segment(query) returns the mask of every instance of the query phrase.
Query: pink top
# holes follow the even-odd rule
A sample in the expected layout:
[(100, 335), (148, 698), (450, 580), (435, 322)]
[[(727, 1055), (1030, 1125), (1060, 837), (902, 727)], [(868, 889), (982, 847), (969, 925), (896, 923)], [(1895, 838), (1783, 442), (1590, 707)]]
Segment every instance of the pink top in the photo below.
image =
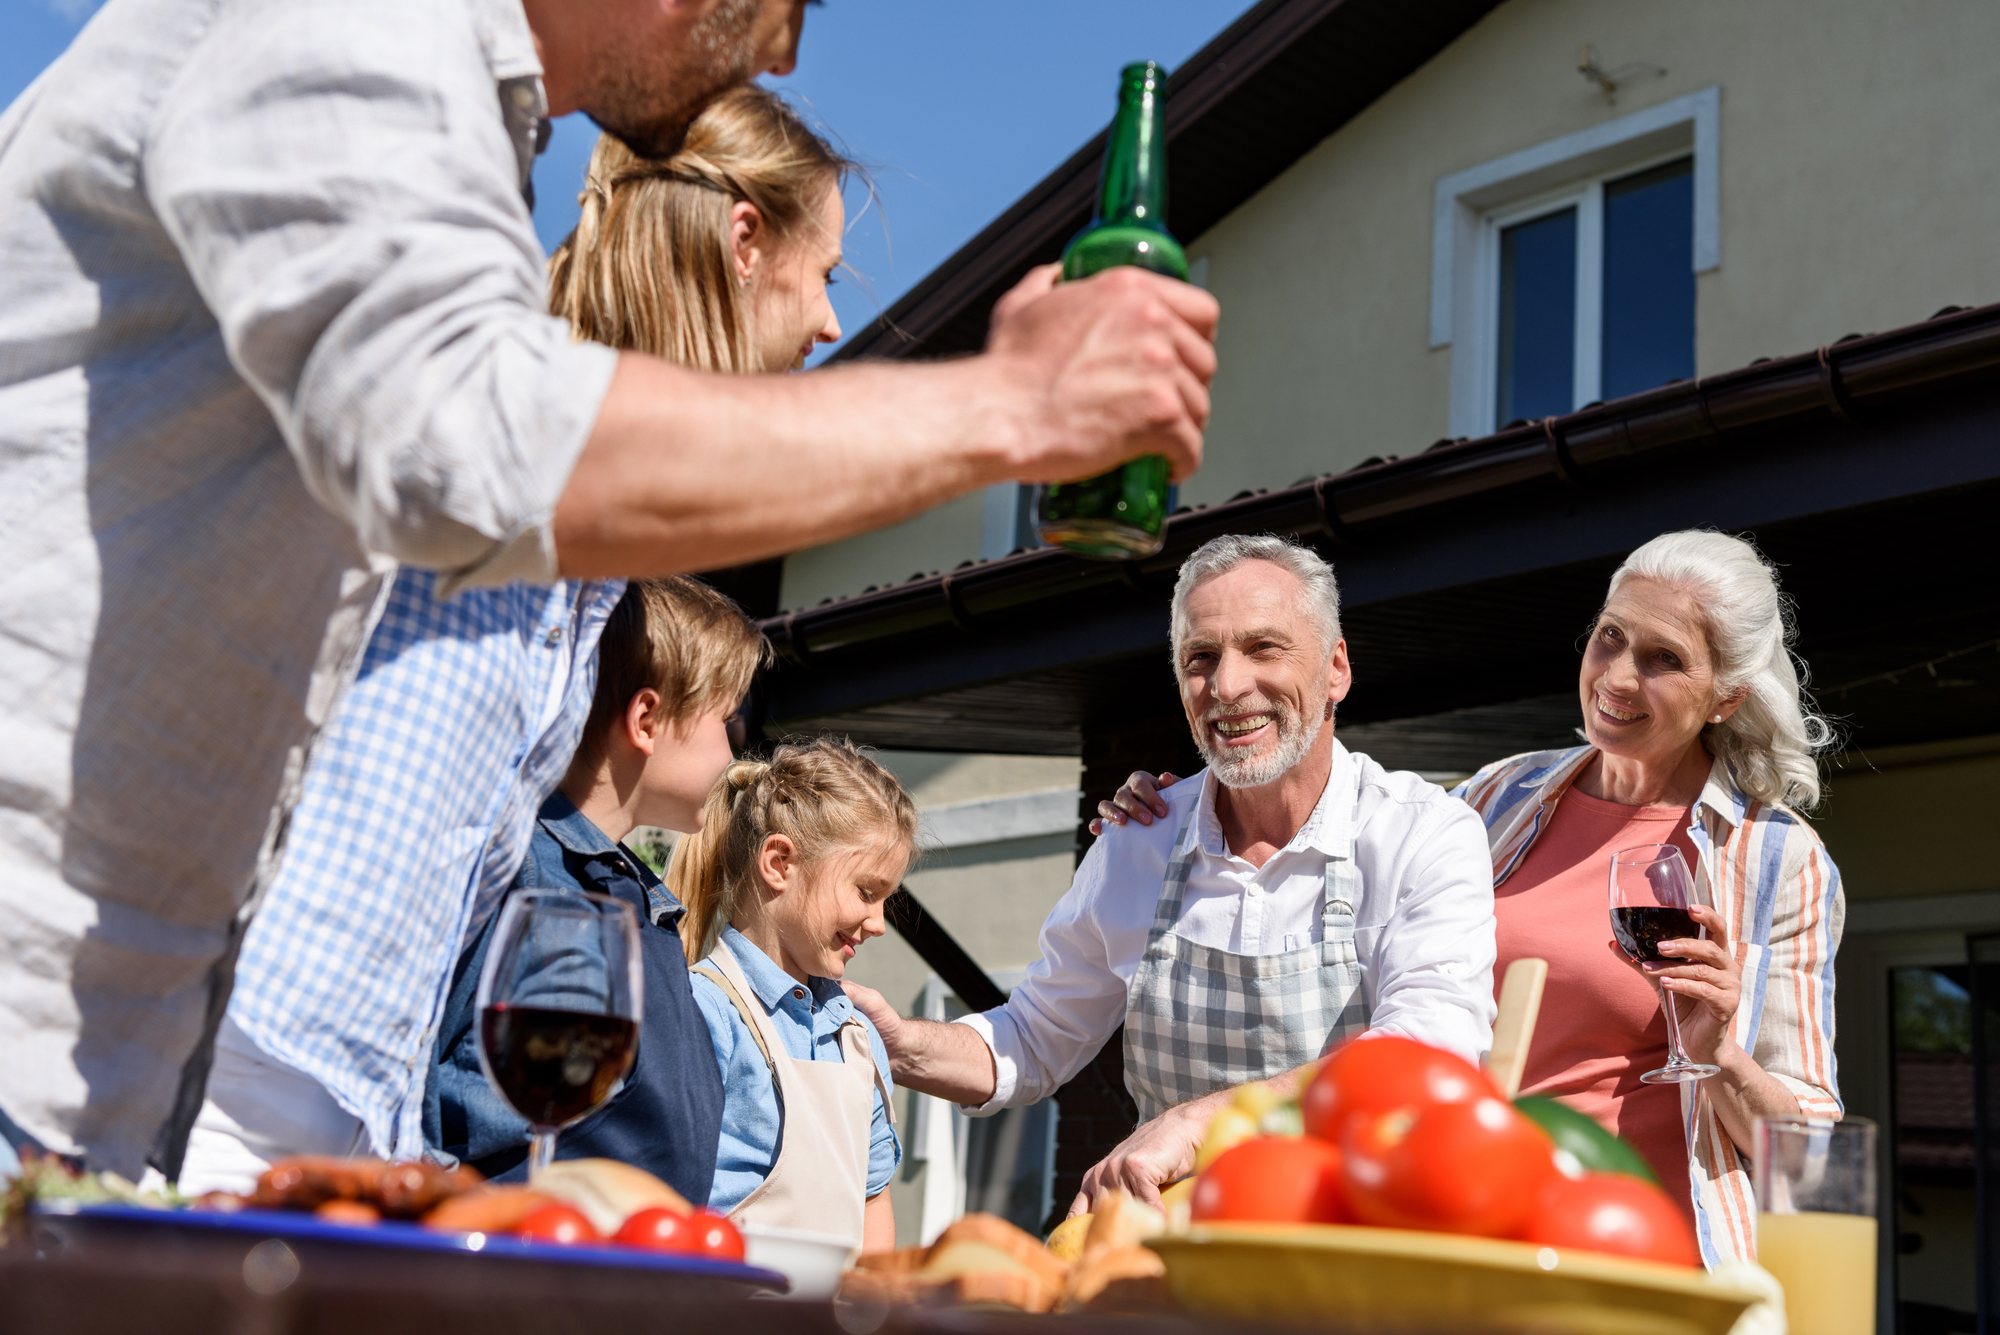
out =
[(1540, 957), (1549, 963), (1548, 983), (1522, 1082), (1522, 1092), (1556, 1097), (1590, 1115), (1632, 1144), (1651, 1166), (1672, 1199), (1690, 1212), (1688, 1152), (1677, 1085), (1644, 1085), (1638, 1076), (1667, 1062), (1665, 1023), (1656, 990), (1630, 965), (1611, 937), (1607, 876), (1612, 853), (1636, 845), (1669, 843), (1679, 848), (1692, 869), (1698, 856), (1687, 834), (1688, 807), (1631, 807), (1593, 798), (1571, 786), (1550, 814), (1549, 824), (1512, 875), (1496, 891), (1497, 947), (1496, 980), (1515, 958)]

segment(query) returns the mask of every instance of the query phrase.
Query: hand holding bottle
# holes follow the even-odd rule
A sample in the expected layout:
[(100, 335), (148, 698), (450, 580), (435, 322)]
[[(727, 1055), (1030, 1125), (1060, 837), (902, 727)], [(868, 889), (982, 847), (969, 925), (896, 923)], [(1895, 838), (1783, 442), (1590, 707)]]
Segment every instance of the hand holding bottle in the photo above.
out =
[(1112, 269), (1087, 280), (1057, 284), (1054, 264), (1034, 270), (995, 306), (988, 346), (998, 370), (1012, 378), (1029, 403), (1029, 418), (1015, 475), (1023, 482), (1074, 481), (1146, 453), (1166, 456), (1175, 481), (1198, 469), (1210, 406), (1208, 387), (1216, 366), (1213, 340), (1219, 313), (1216, 301), (1203, 290), (1131, 267)]

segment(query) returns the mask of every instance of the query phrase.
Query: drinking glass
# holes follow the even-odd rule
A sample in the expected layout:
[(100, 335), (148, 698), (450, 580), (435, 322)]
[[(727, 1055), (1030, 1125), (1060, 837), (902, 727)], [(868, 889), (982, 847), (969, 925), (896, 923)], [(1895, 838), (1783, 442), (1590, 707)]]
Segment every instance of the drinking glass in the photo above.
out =
[(1876, 1218), (1876, 1125), (1866, 1119), (1819, 1120), (1796, 1116), (1757, 1118), (1754, 1128), (1754, 1183), (1758, 1207), (1757, 1260), (1783, 1284), (1789, 1330), (1825, 1335), (1866, 1335), (1876, 1328), (1877, 1223)]
[(641, 1003), (638, 921), (632, 906), (610, 897), (567, 890), (529, 889), (511, 894), (503, 908), (478, 986), (481, 1061), (491, 1085), (530, 1126), (529, 1179), (552, 1162), (558, 1131), (603, 1106), (628, 1071), (636, 1052)]
[[(1671, 845), (1646, 845), (1617, 851), (1611, 858), (1609, 882), (1610, 917), (1614, 936), (1629, 958), (1643, 964), (1670, 964), (1679, 962), (1661, 955), (1659, 947), (1663, 941), (1703, 936), (1688, 910), (1694, 901), (1692, 876), (1680, 851)], [(1659, 995), (1667, 1027), (1669, 1060), (1665, 1066), (1643, 1074), (1640, 1079), (1648, 1084), (1701, 1080), (1719, 1072), (1718, 1065), (1690, 1061), (1682, 1046), (1675, 999), (1647, 969), (1647, 975)]]

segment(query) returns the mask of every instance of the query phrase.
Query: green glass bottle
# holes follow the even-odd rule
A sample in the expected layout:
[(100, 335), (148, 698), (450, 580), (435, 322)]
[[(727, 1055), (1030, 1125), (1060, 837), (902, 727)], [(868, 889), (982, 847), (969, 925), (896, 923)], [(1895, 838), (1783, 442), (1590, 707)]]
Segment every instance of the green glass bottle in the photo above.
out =
[[(1165, 68), (1151, 62), (1130, 64), (1121, 71), (1118, 105), (1106, 149), (1095, 217), (1068, 244), (1061, 258), (1064, 281), (1084, 278), (1116, 265), (1135, 265), (1185, 281), (1188, 267), (1182, 247), (1166, 228)], [(1085, 555), (1120, 559), (1151, 555), (1162, 546), (1168, 502), (1169, 466), (1162, 456), (1145, 456), (1105, 474), (1078, 482), (1044, 486), (1037, 500), (1037, 525), (1042, 541)]]

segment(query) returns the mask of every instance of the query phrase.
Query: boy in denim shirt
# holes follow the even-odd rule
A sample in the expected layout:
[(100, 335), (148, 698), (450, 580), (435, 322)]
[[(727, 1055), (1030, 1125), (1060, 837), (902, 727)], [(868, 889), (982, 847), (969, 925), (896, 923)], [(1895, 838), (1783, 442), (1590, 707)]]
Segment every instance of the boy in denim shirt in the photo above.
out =
[[(623, 1086), (606, 1106), (562, 1133), (558, 1157), (610, 1157), (648, 1170), (698, 1205), (706, 1200), (714, 1172), (724, 1092), (703, 1018), (694, 1003), (678, 928), (685, 909), (649, 867), (618, 842), (641, 824), (690, 833), (701, 826), (704, 797), (732, 758), (726, 726), (767, 649), (759, 632), (733, 602), (692, 578), (633, 581), (609, 618), (599, 648), (598, 681), (579, 750), (558, 790), (543, 803), (523, 869), (511, 888), (555, 888), (609, 895), (632, 905), (642, 924), (643, 1017), (638, 1054)], [(470, 936), (454, 975), (426, 1088), (424, 1127), (426, 1144), (499, 1179), (525, 1178), (528, 1126), (487, 1082), (478, 1057), (477, 986), (498, 918), (497, 911)]]

